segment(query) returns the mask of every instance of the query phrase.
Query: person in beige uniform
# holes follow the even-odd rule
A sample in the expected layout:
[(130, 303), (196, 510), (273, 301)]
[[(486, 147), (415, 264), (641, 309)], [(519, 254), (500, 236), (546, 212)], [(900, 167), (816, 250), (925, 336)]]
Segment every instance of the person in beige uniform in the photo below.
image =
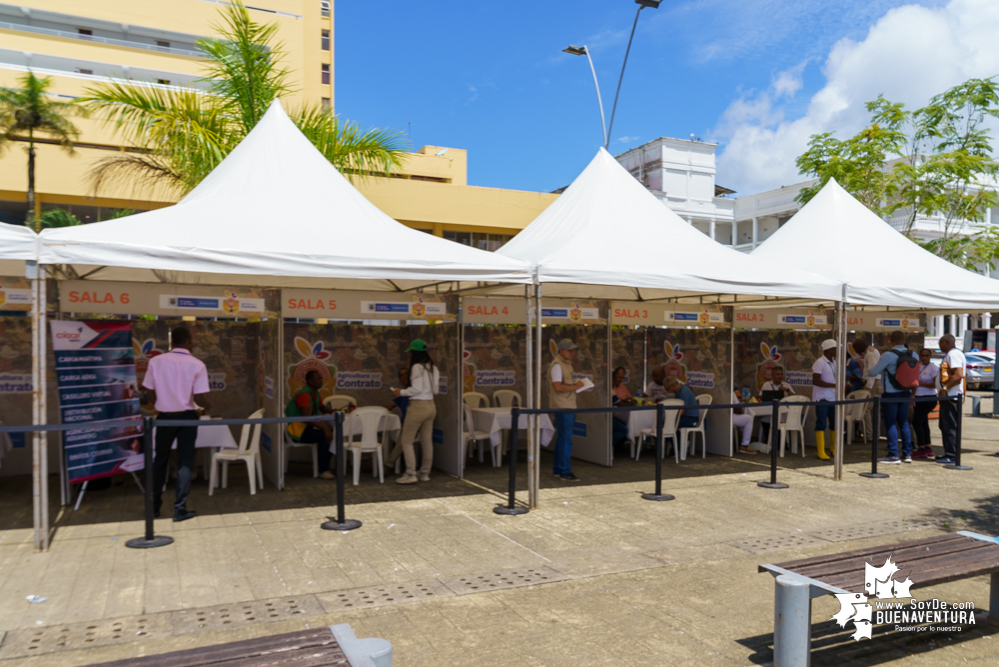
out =
[[(433, 396), (439, 392), (440, 377), (438, 368), (434, 364), (424, 341), (417, 339), (412, 341), (407, 351), (410, 353), (410, 387), (394, 390), (394, 397), (405, 396), (410, 399), (400, 438), (400, 442), (406, 467), (406, 472), (395, 481), (400, 484), (410, 484), (419, 481), (429, 481), (433, 458), (433, 425), (437, 411)], [(421, 436), (422, 458), (421, 465), (418, 475), (416, 469), (416, 458), (413, 444), (417, 433)]]
[[(548, 382), (549, 404), (551, 408), (564, 409), (573, 409), (577, 407), (575, 391), (583, 386), (582, 382), (572, 382), (575, 373), (572, 364), (578, 346), (568, 339), (562, 339), (557, 346), (557, 353), (548, 370)], [(571, 462), (572, 440), (575, 421), (575, 413), (558, 413), (554, 415), (557, 434), (554, 452), (553, 474), (564, 481), (576, 482), (580, 480), (571, 472)]]

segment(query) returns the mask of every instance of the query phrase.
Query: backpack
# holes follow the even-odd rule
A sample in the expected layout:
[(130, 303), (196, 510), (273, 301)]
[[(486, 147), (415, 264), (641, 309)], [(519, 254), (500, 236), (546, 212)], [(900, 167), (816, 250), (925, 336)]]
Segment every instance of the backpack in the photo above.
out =
[(898, 391), (907, 391), (919, 387), (919, 378), (918, 363), (916, 358), (911, 351), (907, 350), (903, 353), (892, 350), (898, 357), (894, 374), (888, 376), (891, 385)]

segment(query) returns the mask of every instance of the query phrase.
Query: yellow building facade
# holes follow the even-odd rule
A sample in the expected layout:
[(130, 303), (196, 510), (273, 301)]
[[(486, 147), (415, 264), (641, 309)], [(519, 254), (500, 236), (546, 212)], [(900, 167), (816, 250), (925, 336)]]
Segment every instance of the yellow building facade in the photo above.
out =
[[(69, 99), (81, 96), (87, 88), (112, 79), (129, 79), (153, 86), (199, 86), (204, 62), (196, 48), (197, 39), (214, 35), (225, 0), (73, 0), (22, 0), (16, 4), (0, 2), (0, 87), (17, 87), (17, 80), (29, 70), (52, 79), (51, 93)], [(356, 183), (363, 193), (383, 211), (406, 225), (491, 250), (524, 227), (551, 203), (556, 195), (476, 187), (467, 185), (467, 153), (459, 149), (427, 146), (411, 154), (402, 169), (391, 178), (369, 177)], [(36, 176), (36, 216), (51, 208), (65, 208), (87, 223), (105, 219), (118, 209), (150, 210), (175, 203), (176, 195), (136, 190), (131, 183), (120, 183), (94, 194), (88, 175), (96, 162), (113, 152), (129, 150), (118, 135), (95, 119), (73, 118), (81, 133), (75, 155), (68, 155), (56, 145), (37, 143)], [(292, 72), (290, 83), (297, 93), (282, 100), (293, 106), (304, 103), (334, 106), (334, 16), (332, 0), (255, 0), (247, 9), (255, 21), (277, 25), (286, 68)], [(27, 183), (27, 154), (17, 142), (0, 157), (0, 221), (18, 223), (24, 220)]]

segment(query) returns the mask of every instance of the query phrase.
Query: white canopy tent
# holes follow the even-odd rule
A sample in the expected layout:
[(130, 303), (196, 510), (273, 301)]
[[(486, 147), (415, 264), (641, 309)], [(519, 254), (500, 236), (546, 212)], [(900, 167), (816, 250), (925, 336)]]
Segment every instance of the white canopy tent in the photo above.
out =
[(276, 100), (260, 122), (205, 180), (174, 206), (100, 223), (42, 231), (40, 263), (59, 266), (61, 275), (99, 280), (327, 288), (401, 291), (444, 281), (490, 281), (531, 283), (527, 263), (458, 244), (404, 226), (377, 209), (340, 174), (296, 127)]
[(589, 165), (548, 209), (496, 253), (528, 261), (536, 267), (537, 281), (544, 284), (545, 296), (649, 301), (666, 299), (701, 303), (732, 303), (735, 295), (829, 301), (840, 298), (839, 283), (800, 269), (764, 262), (713, 241), (670, 210), (626, 171), (603, 147)]
[[(838, 329), (837, 395), (842, 395), (846, 361), (846, 308), (875, 306), (917, 311), (967, 311), (999, 309), (999, 281), (967, 271), (925, 250), (898, 232), (848, 193), (833, 179), (793, 217), (753, 252), (752, 256), (771, 264), (812, 271), (842, 284), (842, 293)], [(837, 430), (835, 476), (840, 479), (842, 472), (842, 430)]]
[[(809, 272), (766, 263), (721, 245), (681, 219), (637, 181), (602, 147), (587, 167), (546, 211), (496, 253), (532, 263), (537, 282), (532, 319), (537, 328), (541, 325), (542, 284), (544, 296), (650, 302), (654, 301), (703, 305), (746, 305), (754, 303), (823, 302), (838, 300), (841, 290), (839, 283)], [(541, 328), (534, 335), (535, 378), (541, 378)], [(533, 467), (532, 506), (540, 483), (537, 466)], [(540, 405), (540, 381), (534, 382), (535, 403)], [(534, 460), (538, 460), (538, 438), (534, 435)]]
[[(217, 168), (176, 205), (123, 218), (69, 228), (45, 230), (38, 238), (37, 262), (53, 276), (61, 279), (199, 285), (288, 287), (395, 292), (445, 291), (493, 282), (531, 284), (529, 263), (464, 246), (402, 225), (371, 204), (314, 147), (275, 101), (260, 122)], [(37, 499), (47, 497), (46, 472), (36, 467), (36, 549), (45, 550), (48, 543), (47, 505)], [(34, 326), (37, 349), (45, 350), (44, 305)], [(35, 424), (44, 423), (44, 392), (35, 392)], [(35, 457), (45, 457), (44, 438), (36, 440)], [(45, 377), (44, 366), (36, 374), (36, 383)]]
[(833, 179), (795, 215), (752, 253), (751, 257), (792, 270), (808, 270), (842, 284), (845, 290), (843, 300), (855, 305), (891, 307), (925, 310), (970, 311), (999, 309), (999, 281), (963, 269), (927, 251), (898, 232), (849, 194)]
[(37, 248), (38, 236), (32, 229), (22, 226), (0, 223), (0, 276), (14, 276), (23, 277), (25, 273), (25, 262), (37, 260)]

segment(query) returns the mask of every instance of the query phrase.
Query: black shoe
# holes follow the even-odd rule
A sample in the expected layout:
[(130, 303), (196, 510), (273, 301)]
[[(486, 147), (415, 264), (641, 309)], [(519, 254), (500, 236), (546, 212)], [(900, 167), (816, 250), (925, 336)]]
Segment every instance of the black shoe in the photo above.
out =
[(955, 464), (956, 462), (954, 458), (948, 457), (937, 457), (935, 462), (942, 464)]
[(572, 482), (579, 482), (580, 480), (578, 477), (571, 473), (565, 475), (561, 475), (559, 478), (563, 481)]
[(154, 518), (160, 518), (160, 510), (154, 510)]
[(197, 512), (195, 511), (182, 510), (175, 513), (173, 520), (175, 522), (179, 522), (188, 520), (197, 516)]
[(949, 460), (953, 460), (951, 459), (954, 458), (949, 455), (945, 454), (943, 455), (938, 455), (934, 457), (935, 461), (939, 462), (945, 459)]

